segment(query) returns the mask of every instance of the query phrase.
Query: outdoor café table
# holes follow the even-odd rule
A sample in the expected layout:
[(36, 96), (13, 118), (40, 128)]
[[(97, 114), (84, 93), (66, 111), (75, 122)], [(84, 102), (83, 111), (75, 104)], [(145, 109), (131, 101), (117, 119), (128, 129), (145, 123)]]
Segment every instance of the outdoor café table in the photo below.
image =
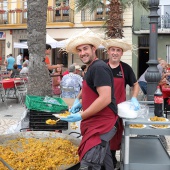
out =
[(14, 80), (17, 80), (21, 78), (6, 78), (8, 79), (4, 79), (0, 81), (0, 82), (3, 86), (3, 87), (6, 92), (7, 98), (13, 99), (17, 99), (17, 101), (18, 103), (18, 98), (15, 96), (17, 95), (13, 95), (13, 97), (10, 97), (10, 90), (13, 89), (14, 89), (15, 93), (14, 91), (14, 94), (16, 93), (15, 89), (15, 85)]
[[(124, 120), (124, 136), (122, 140), (121, 149), (120, 154), (121, 170), (152, 170), (150, 169), (159, 170), (170, 170), (170, 157), (168, 153), (162, 143), (160, 139), (157, 135), (170, 135), (170, 130), (169, 128), (163, 129), (150, 127), (154, 124), (159, 124), (166, 125), (170, 126), (170, 121), (162, 122), (155, 122), (153, 123), (149, 118), (154, 116), (153, 109), (153, 104), (149, 109), (149, 114), (147, 118), (126, 119), (122, 119)], [(140, 129), (138, 128), (130, 128), (129, 125), (131, 124), (144, 124), (145, 126), (146, 127)], [(136, 136), (132, 136), (132, 134), (134, 135)]]
[(15, 88), (14, 79), (16, 78), (6, 78), (8, 79), (4, 79), (0, 81), (1, 85), (2, 83), (5, 90), (7, 90), (5, 89)]

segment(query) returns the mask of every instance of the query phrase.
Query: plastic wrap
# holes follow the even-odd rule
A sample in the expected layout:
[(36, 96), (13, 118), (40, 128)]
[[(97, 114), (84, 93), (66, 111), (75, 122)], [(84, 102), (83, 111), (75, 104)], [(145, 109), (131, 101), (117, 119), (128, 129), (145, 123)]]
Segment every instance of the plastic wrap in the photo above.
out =
[(118, 113), (119, 117), (129, 119), (134, 119), (138, 117), (145, 118), (148, 116), (149, 112), (149, 107), (147, 105), (141, 104), (140, 105), (140, 109), (136, 111), (135, 112), (134, 107), (132, 103), (133, 102), (128, 101), (124, 101), (126, 102), (123, 102), (119, 104), (118, 105)]

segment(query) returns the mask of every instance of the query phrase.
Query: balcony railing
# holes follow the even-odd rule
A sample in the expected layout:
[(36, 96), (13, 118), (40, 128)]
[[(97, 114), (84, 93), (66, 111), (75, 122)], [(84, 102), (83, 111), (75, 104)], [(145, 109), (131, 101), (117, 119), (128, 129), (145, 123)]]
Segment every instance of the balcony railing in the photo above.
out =
[(104, 10), (102, 7), (101, 9), (96, 11), (92, 13), (88, 11), (82, 11), (81, 14), (81, 21), (105, 21), (108, 16), (108, 8), (104, 8)]
[[(166, 15), (161, 15), (158, 19), (158, 29), (162, 28), (167, 29), (165, 28), (170, 28), (170, 16)], [(148, 17), (149, 16), (141, 16), (141, 30), (149, 30), (150, 26), (149, 24), (150, 20)]]
[[(0, 24), (22, 24), (27, 23), (27, 9), (16, 9), (14, 10), (10, 10), (6, 11), (4, 10), (0, 10)], [(55, 9), (51, 8), (52, 10), (47, 9), (48, 19), (47, 23), (48, 22), (74, 22), (74, 12), (73, 10), (69, 8)]]

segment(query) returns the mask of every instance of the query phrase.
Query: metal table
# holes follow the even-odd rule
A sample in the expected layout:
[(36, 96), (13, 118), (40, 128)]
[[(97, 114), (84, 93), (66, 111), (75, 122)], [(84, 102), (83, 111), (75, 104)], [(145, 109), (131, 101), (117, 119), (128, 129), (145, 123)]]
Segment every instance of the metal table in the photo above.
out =
[[(154, 116), (153, 109), (153, 105), (149, 107), (149, 114), (148, 118), (145, 119), (139, 118), (131, 120), (124, 119), (125, 123), (124, 137), (122, 140), (121, 157), (121, 170), (144, 170), (142, 169), (149, 170), (153, 169), (156, 170), (170, 170), (170, 157), (163, 145), (162, 143), (157, 136), (137, 137), (131, 137), (129, 136), (133, 134), (142, 135), (170, 135), (170, 129), (156, 129), (149, 126), (153, 124), (153, 122), (147, 120), (149, 118)], [(130, 123), (131, 124), (145, 124), (146, 126), (145, 128), (141, 129), (129, 128)], [(170, 125), (170, 121), (166, 121), (168, 122), (154, 122), (154, 124), (159, 124)]]

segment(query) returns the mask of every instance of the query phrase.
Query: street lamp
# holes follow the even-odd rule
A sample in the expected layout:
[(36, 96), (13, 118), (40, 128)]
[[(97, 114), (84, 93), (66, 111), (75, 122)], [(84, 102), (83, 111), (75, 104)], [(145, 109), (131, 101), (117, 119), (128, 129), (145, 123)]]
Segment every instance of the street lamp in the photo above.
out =
[(149, 67), (145, 76), (145, 78), (147, 82), (147, 100), (149, 101), (153, 101), (154, 99), (154, 93), (159, 82), (161, 78), (161, 74), (160, 74), (158, 69), (157, 67), (158, 63), (157, 56), (157, 46), (158, 28), (158, 19), (159, 15), (157, 13), (159, 2), (159, 0), (149, 0), (149, 4), (150, 14), (148, 17), (150, 18), (150, 29), (149, 46), (149, 61), (146, 63), (150, 66)]

